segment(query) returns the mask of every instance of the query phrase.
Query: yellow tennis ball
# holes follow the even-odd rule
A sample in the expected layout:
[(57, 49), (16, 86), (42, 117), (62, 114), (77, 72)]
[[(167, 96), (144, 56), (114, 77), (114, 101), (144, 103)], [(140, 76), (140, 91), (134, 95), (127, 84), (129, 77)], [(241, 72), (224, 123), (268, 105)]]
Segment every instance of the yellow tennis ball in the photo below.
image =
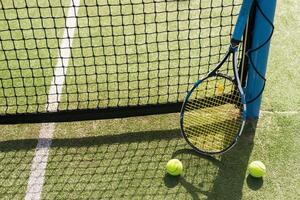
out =
[(259, 178), (263, 177), (266, 173), (266, 168), (264, 164), (260, 161), (254, 161), (250, 163), (248, 167), (248, 170), (251, 176), (258, 178)]
[(217, 85), (216, 91), (217, 89), (217, 94), (222, 94), (223, 93), (225, 89), (224, 85), (218, 84)]
[(166, 169), (167, 173), (168, 173), (173, 176), (177, 176), (182, 174), (183, 170), (183, 166), (180, 160), (176, 159), (172, 159), (168, 161), (166, 165)]

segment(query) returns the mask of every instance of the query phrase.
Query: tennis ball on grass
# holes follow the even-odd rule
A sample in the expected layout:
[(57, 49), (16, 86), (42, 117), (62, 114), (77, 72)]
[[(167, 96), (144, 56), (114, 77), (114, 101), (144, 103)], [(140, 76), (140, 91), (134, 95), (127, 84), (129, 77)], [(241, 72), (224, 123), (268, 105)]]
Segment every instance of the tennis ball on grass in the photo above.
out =
[(177, 176), (182, 174), (183, 170), (183, 166), (180, 160), (176, 159), (172, 159), (168, 161), (166, 165), (166, 169), (167, 173), (173, 176)]
[(248, 167), (248, 172), (249, 170), (250, 175), (256, 178), (260, 178), (264, 176), (266, 173), (266, 168), (264, 164), (260, 161), (254, 161), (250, 163)]

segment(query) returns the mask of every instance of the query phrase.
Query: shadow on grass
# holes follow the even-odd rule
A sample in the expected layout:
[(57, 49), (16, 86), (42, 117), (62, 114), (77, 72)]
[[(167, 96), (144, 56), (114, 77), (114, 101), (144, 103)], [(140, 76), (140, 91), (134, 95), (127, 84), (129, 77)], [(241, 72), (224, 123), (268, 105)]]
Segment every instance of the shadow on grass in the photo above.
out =
[(247, 182), (248, 187), (253, 190), (257, 190), (261, 188), (263, 184), (263, 179), (261, 178), (255, 178), (250, 175), (248, 175), (246, 180)]
[[(200, 178), (202, 178), (196, 185), (194, 180), (189, 178), (189, 176), (185, 176), (177, 178), (166, 176), (165, 179), (165, 183), (167, 186), (181, 184), (186, 190), (191, 195), (192, 199), (224, 199), (237, 200), (242, 199), (242, 190), (247, 170), (247, 167), (253, 147), (253, 140), (256, 128), (257, 121), (249, 121), (246, 125), (243, 133), (236, 146), (228, 152), (220, 156), (213, 157), (200, 155), (194, 151), (189, 149), (182, 149), (175, 152), (173, 157), (188, 155), (198, 156), (201, 163), (197, 168), (204, 173)], [(254, 190), (258, 190), (262, 186), (263, 182), (262, 179), (255, 179), (248, 175), (247, 182), (248, 187)]]
[(249, 160), (253, 147), (253, 140), (255, 133), (257, 121), (248, 121), (246, 125), (242, 135), (237, 144), (234, 148), (227, 153), (223, 154), (220, 158), (222, 164), (220, 168), (217, 176), (214, 182), (214, 185), (211, 191), (208, 195), (208, 199), (224, 199), (237, 200), (242, 199), (242, 190), (245, 178), (247, 172), (247, 168)]
[[(235, 147), (227, 153), (219, 157), (202, 156), (192, 150), (181, 137), (178, 129), (174, 130), (127, 133), (115, 135), (105, 135), (94, 137), (53, 139), (50, 151), (43, 190), (43, 197), (52, 198), (115, 198), (120, 199), (141, 198), (146, 199), (150, 198), (165, 199), (241, 199), (244, 180), (248, 162), (253, 146), (253, 139), (256, 123), (254, 122), (247, 125), (241, 138)], [(17, 157), (19, 151), (33, 151), (36, 147), (37, 139), (0, 141), (0, 150), (1, 154), (0, 165), (7, 162), (5, 155), (12, 152)], [(165, 174), (165, 163), (174, 156), (183, 162), (184, 168), (183, 176), (173, 177)], [(250, 188), (257, 189), (261, 186), (256, 182), (247, 177), (247, 182)], [(30, 165), (27, 160), (26, 163), (17, 163), (20, 165), (24, 164)]]
[[(168, 195), (168, 188), (164, 186), (163, 179), (165, 174), (164, 167), (172, 152), (185, 145), (180, 136), (178, 128), (175, 130), (126, 133), (113, 135), (104, 135), (92, 137), (78, 138), (56, 138), (52, 139), (48, 159), (43, 188), (42, 198), (51, 199), (103, 199), (116, 198), (114, 199), (150, 198), (157, 195), (157, 191), (160, 191), (160, 197), (163, 198)], [(0, 142), (0, 169), (1, 173), (0, 180), (0, 197), (10, 198), (16, 196), (18, 191), (14, 189), (8, 190), (7, 188), (13, 188), (10, 183), (15, 182), (23, 177), (22, 186), (25, 193), (32, 160), (38, 139), (19, 139), (6, 141)], [(21, 166), (17, 173), (13, 173), (17, 166)], [(24, 160), (24, 155), (30, 154), (29, 159)], [(42, 138), (45, 142), (50, 139)], [(175, 197), (177, 193), (171, 194)], [(6, 168), (10, 165), (10, 169)]]

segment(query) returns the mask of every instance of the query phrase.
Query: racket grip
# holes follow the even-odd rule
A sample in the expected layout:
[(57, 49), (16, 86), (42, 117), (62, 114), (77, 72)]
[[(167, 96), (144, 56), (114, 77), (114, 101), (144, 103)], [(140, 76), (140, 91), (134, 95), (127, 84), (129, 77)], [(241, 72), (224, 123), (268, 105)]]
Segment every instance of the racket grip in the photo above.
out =
[(234, 32), (232, 37), (232, 41), (241, 41), (242, 36), (244, 32), (247, 22), (250, 12), (252, 5), (254, 0), (243, 0), (243, 1), (239, 15), (235, 26)]

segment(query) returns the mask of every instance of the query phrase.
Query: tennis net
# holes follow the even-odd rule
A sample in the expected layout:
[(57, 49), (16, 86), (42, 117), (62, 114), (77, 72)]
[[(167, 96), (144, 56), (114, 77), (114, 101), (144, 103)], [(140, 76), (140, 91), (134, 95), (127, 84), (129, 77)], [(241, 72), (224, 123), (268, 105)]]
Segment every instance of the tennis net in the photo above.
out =
[[(72, 112), (74, 116), (81, 111), (85, 112), (92, 110), (97, 112), (107, 110), (140, 113), (160, 113), (164, 107), (166, 112), (177, 111), (186, 93), (195, 81), (208, 72), (220, 59), (226, 51), (237, 15), (241, 4), (241, 0), (203, 0), (199, 1), (163, 0), (74, 0), (67, 1), (55, 0), (1, 0), (0, 5), (0, 113), (1, 121), (9, 116), (17, 116)], [(228, 69), (232, 67), (228, 62)]]

